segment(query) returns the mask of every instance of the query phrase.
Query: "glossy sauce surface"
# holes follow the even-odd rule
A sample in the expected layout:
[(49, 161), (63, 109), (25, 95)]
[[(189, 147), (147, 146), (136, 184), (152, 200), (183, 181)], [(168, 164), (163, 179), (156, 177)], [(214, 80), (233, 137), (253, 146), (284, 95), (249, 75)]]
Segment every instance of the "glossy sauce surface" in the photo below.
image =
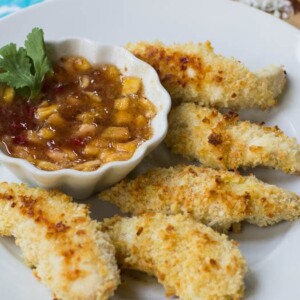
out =
[(54, 67), (54, 74), (48, 76), (44, 82), (42, 91), (38, 100), (31, 101), (11, 92), (9, 87), (4, 87), (0, 92), (0, 136), (1, 146), (12, 156), (26, 159), (40, 168), (46, 170), (56, 170), (64, 168), (73, 168), (78, 170), (89, 171), (95, 170), (105, 163), (112, 161), (128, 160), (133, 154), (138, 146), (152, 136), (151, 119), (157, 114), (152, 102), (143, 96), (143, 85), (140, 78), (123, 76), (116, 66), (104, 65), (93, 66), (85, 59), (81, 57), (67, 57), (60, 60)]

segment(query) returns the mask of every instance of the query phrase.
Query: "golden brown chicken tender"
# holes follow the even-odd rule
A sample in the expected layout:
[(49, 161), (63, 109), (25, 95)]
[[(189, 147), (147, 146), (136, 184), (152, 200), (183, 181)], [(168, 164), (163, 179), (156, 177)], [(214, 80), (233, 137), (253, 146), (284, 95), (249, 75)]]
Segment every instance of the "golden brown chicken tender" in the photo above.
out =
[(173, 109), (169, 116), (169, 130), (165, 141), (174, 153), (180, 154), (190, 159), (196, 159), (206, 166), (222, 169), (250, 168), (258, 166), (264, 166), (282, 170), (287, 173), (299, 173), (300, 169), (300, 147), (295, 138), (291, 138), (287, 136), (280, 130), (276, 127), (269, 127), (262, 125), (254, 124), (247, 121), (239, 121), (238, 115), (234, 113), (222, 114), (217, 111), (218, 110), (201, 107), (193, 103), (184, 103)]
[(0, 183), (0, 235), (15, 237), (17, 245), (21, 248), (24, 260), (30, 267), (34, 268), (34, 273), (53, 293), (56, 298), (62, 300), (104, 300), (109, 298), (113, 293), (119, 282), (119, 275), (115, 259), (115, 251), (107, 234), (101, 232), (98, 228), (98, 222), (90, 220), (88, 206), (71, 202), (71, 198), (61, 193), (54, 191), (47, 191), (37, 188), (28, 188), (24, 185)]
[(203, 106), (224, 108), (239, 109), (257, 107), (263, 109), (276, 105), (276, 99), (283, 91), (286, 81), (286, 77), (284, 69), (280, 66), (270, 66), (255, 73), (253, 73), (240, 62), (232, 58), (226, 58), (220, 55), (215, 54), (210, 42), (195, 44), (191, 43), (183, 44), (176, 44), (167, 46), (160, 42), (139, 42), (138, 44), (130, 43), (125, 47), (136, 56), (153, 66), (156, 70), (162, 83), (169, 93), (174, 101), (196, 102)]
[(235, 172), (216, 170), (193, 165), (187, 166), (179, 165), (174, 167), (153, 169), (131, 181), (125, 180), (99, 194), (99, 197), (118, 206), (122, 212), (136, 214), (148, 213), (181, 214), (187, 215), (219, 231), (227, 232), (233, 224), (244, 221), (261, 226), (271, 225), (284, 220), (292, 221), (300, 217), (300, 196), (275, 186), (267, 184), (259, 180), (252, 175), (248, 176), (243, 176)]
[(177, 295), (183, 300), (237, 300), (242, 298), (244, 289), (244, 277), (246, 269), (246, 263), (235, 243), (228, 240), (227, 236), (221, 235), (210, 228), (183, 215), (168, 216), (161, 214), (148, 214), (130, 218), (115, 217), (105, 220), (101, 229), (108, 232), (116, 248), (117, 259), (122, 268), (133, 269), (143, 271), (158, 278), (159, 282), (163, 284), (168, 296)]

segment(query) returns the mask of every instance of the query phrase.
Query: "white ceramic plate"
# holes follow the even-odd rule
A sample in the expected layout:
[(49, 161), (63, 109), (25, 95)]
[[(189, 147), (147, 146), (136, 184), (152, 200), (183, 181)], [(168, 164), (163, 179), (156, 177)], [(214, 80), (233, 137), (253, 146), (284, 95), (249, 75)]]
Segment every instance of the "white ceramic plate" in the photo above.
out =
[[(0, 21), (0, 46), (12, 41), (21, 43), (35, 25), (45, 29), (46, 38), (51, 40), (74, 36), (86, 37), (103, 43), (123, 45), (129, 41), (148, 40), (159, 39), (167, 43), (171, 42), (200, 41), (211, 40), (217, 52), (240, 59), (253, 69), (265, 66), (270, 63), (283, 64), (287, 70), (289, 80), (287, 92), (283, 96), (278, 106), (270, 111), (262, 112), (253, 111), (242, 115), (256, 121), (264, 121), (272, 125), (277, 124), (289, 135), (299, 138), (300, 126), (300, 36), (299, 31), (268, 15), (229, 0), (109, 0), (53, 0), (23, 11)], [(246, 257), (250, 269), (246, 279), (246, 299), (265, 300), (300, 299), (300, 289), (299, 285), (300, 271), (299, 255), (300, 251), (300, 222), (280, 224), (269, 228), (261, 229), (251, 226), (245, 226), (243, 233), (233, 237), (241, 242), (241, 249)], [(50, 300), (51, 296), (47, 289), (37, 282), (29, 270), (21, 262), (18, 249), (12, 239), (2, 238), (0, 242), (0, 298), (4, 300)], [(147, 300), (165, 299), (163, 288), (151, 278), (127, 274), (124, 282), (118, 290), (114, 299)], [(254, 173), (261, 179), (300, 193), (299, 177), (285, 175), (279, 172), (257, 169)], [(157, 165), (166, 166), (179, 161), (167, 152), (164, 148), (160, 147), (138, 167), (137, 172)], [(93, 217), (100, 219), (118, 211), (114, 208), (95, 199), (87, 200), (92, 206)], [(17, 181), (15, 177), (4, 168), (0, 166), (0, 180)]]

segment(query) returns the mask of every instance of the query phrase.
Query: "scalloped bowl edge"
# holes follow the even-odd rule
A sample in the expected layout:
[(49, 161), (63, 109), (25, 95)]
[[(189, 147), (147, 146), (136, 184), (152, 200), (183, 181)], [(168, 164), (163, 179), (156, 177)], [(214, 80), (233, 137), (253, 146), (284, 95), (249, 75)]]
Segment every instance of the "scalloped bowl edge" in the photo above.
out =
[(151, 123), (153, 134), (151, 138), (138, 147), (133, 155), (129, 160), (109, 162), (94, 171), (85, 172), (72, 169), (63, 169), (55, 171), (47, 171), (39, 169), (27, 161), (23, 159), (11, 157), (0, 151), (0, 162), (12, 172), (23, 182), (33, 186), (37, 186), (48, 189), (58, 189), (68, 194), (77, 199), (83, 199), (119, 181), (135, 168), (142, 160), (142, 159), (161, 143), (167, 133), (168, 125), (167, 117), (171, 106), (171, 100), (169, 95), (160, 82), (156, 71), (148, 64), (140, 60), (124, 48), (113, 45), (103, 45), (97, 42), (81, 38), (72, 38), (54, 42), (47, 42), (46, 46), (49, 52), (50, 57), (54, 61), (63, 56), (74, 55), (82, 56), (88, 59), (91, 63), (96, 64), (106, 63), (115, 65), (120, 69), (122, 74), (130, 76), (136, 76), (142, 78), (145, 96), (155, 105), (157, 112), (156, 116), (152, 119)]

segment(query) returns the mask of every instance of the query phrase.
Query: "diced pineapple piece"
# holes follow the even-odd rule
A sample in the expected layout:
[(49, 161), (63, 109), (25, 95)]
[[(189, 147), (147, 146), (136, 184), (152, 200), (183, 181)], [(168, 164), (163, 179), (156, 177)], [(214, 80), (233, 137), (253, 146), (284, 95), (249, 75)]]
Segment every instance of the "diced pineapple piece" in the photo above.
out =
[(99, 138), (96, 138), (92, 140), (85, 146), (84, 153), (85, 155), (94, 156), (98, 156), (100, 152), (103, 148), (109, 148), (110, 144), (111, 143), (107, 140)]
[(78, 157), (75, 151), (65, 148), (62, 149), (62, 150), (65, 154), (69, 161), (74, 161), (78, 159)]
[[(63, 58), (62, 60), (64, 69), (68, 72), (70, 73), (75, 71), (84, 72), (89, 70), (93, 67), (92, 66), (86, 59), (82, 57), (70, 56), (71, 57)], [(56, 74), (55, 74), (56, 76), (58, 75)]]
[(148, 122), (147, 118), (146, 117), (142, 115), (138, 115), (135, 120), (135, 123), (138, 128), (142, 128), (146, 126)]
[(54, 138), (55, 134), (56, 133), (52, 130), (47, 128), (43, 128), (39, 130), (38, 135), (42, 138), (48, 140)]
[(90, 80), (88, 75), (84, 75), (80, 77), (79, 80), (80, 86), (82, 89), (86, 89), (89, 85), (90, 84)]
[(122, 94), (125, 95), (131, 94), (135, 94), (140, 90), (141, 86), (142, 83), (140, 78), (134, 77), (124, 77), (122, 81), (123, 86), (122, 87)]
[(145, 109), (145, 116), (148, 118), (153, 118), (156, 114), (156, 109), (153, 103), (147, 99), (145, 98), (141, 98), (138, 100), (140, 105)]
[(87, 91), (87, 92), (84, 93), (92, 100), (96, 102), (102, 102), (102, 100), (100, 96), (92, 92)]
[(42, 142), (41, 141), (39, 137), (38, 133), (32, 130), (28, 130), (26, 133), (26, 139), (31, 143), (37, 144)]
[(48, 150), (46, 153), (47, 156), (55, 163), (60, 163), (66, 161), (67, 157), (66, 153), (65, 153), (61, 150)]
[(119, 70), (116, 66), (112, 65), (108, 65), (106, 66), (106, 70), (105, 72), (107, 77), (114, 79), (115, 78), (121, 75), (120, 71)]
[(88, 147), (88, 145), (93, 147), (102, 148), (108, 148), (110, 144), (110, 141), (107, 140), (102, 138), (94, 138), (94, 139), (90, 141), (87, 145)]
[(90, 137), (95, 135), (97, 130), (96, 125), (92, 124), (82, 124), (78, 129), (74, 135), (77, 137)]
[(64, 103), (65, 105), (74, 106), (80, 105), (81, 101), (79, 98), (71, 95), (69, 95), (64, 99)]
[(113, 146), (117, 151), (122, 152), (126, 152), (133, 153), (136, 149), (138, 145), (138, 141), (136, 140), (131, 141), (126, 143), (113, 143)]
[(37, 160), (35, 163), (37, 167), (43, 170), (53, 171), (61, 169), (62, 168), (57, 165), (53, 163), (47, 161), (43, 161)]
[(60, 163), (64, 164), (68, 161), (73, 161), (77, 159), (78, 158), (76, 153), (75, 152), (71, 150), (66, 148), (63, 148), (59, 150), (48, 150), (46, 153), (47, 156), (55, 163)]
[(119, 98), (114, 100), (114, 108), (118, 110), (127, 110), (129, 108), (130, 100), (129, 98), (125, 97), (121, 98)]
[(128, 128), (126, 127), (107, 127), (102, 133), (101, 137), (112, 141), (128, 141), (130, 137), (130, 133)]
[(76, 116), (76, 120), (81, 122), (85, 124), (92, 124), (94, 122), (95, 118), (95, 114), (91, 112), (85, 112)]
[(43, 121), (44, 120), (46, 120), (49, 116), (53, 114), (57, 111), (58, 105), (54, 104), (49, 106), (43, 107), (39, 107), (36, 112), (36, 118)]
[(74, 67), (76, 70), (81, 71), (83, 72), (88, 70), (91, 69), (92, 65), (88, 62), (88, 60), (82, 57), (77, 57), (76, 59), (75, 57), (74, 64), (73, 62)]
[(100, 152), (99, 157), (100, 158), (102, 162), (106, 163), (107, 162), (113, 161), (114, 150), (110, 149), (104, 149)]
[(98, 160), (89, 161), (84, 163), (79, 164), (74, 167), (74, 169), (81, 171), (92, 171), (97, 169), (102, 165), (102, 161), (98, 159)]
[(92, 156), (97, 156), (99, 154), (100, 150), (101, 149), (97, 147), (89, 144), (87, 146), (86, 144), (84, 151), (83, 151), (85, 155)]
[(101, 160), (105, 163), (106, 163), (114, 161), (121, 161), (128, 160), (132, 155), (132, 153), (124, 152), (114, 152), (113, 150), (109, 149), (105, 149), (105, 150), (101, 152), (99, 156)]
[(15, 95), (15, 90), (12, 88), (8, 86), (7, 85), (4, 89), (3, 95), (3, 99), (5, 102), (9, 104), (12, 103), (13, 100)]
[(40, 108), (43, 107), (48, 107), (49, 105), (49, 101), (47, 100), (45, 100), (41, 102), (38, 107)]
[(60, 128), (64, 128), (62, 127), (66, 126), (66, 122), (59, 113), (53, 113), (47, 120), (47, 124)]
[(20, 145), (15, 145), (10, 149), (12, 156), (19, 157), (17, 158), (22, 158), (29, 161), (33, 161), (31, 160), (33, 159), (29, 152), (29, 148), (28, 147), (18, 146)]
[(114, 123), (117, 125), (128, 125), (133, 121), (133, 117), (129, 112), (123, 111), (119, 111), (115, 113), (113, 117)]

